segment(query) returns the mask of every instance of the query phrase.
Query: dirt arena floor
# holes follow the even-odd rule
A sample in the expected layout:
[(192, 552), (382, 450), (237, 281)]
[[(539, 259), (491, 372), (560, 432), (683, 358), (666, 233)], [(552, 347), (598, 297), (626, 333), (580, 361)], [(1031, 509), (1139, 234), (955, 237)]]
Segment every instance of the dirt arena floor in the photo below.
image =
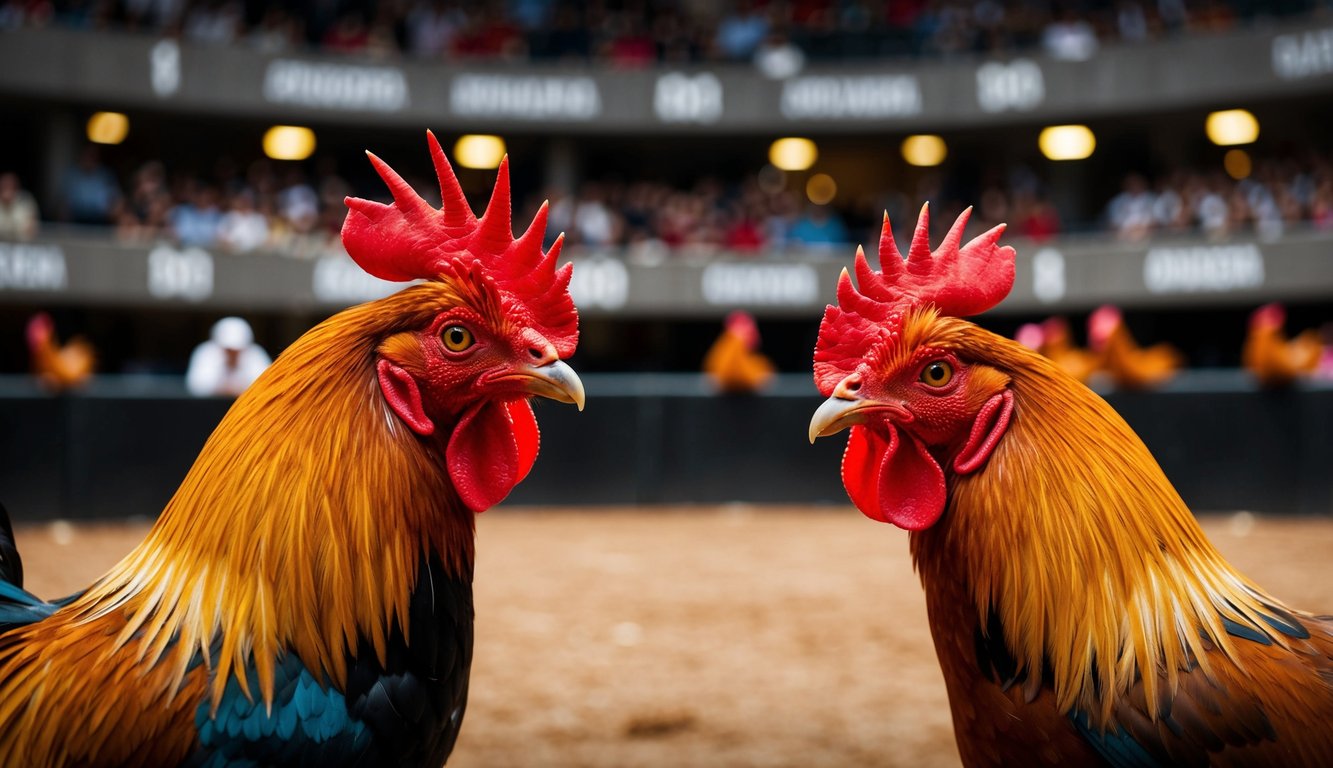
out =
[[(943, 683), (933, 655), (919, 585), (908, 560), (906, 534), (846, 508), (804, 509), (733, 506), (721, 508), (580, 511), (500, 508), (479, 518), (476, 649), (469, 712), (450, 766), (498, 768), (509, 766), (957, 766)], [(1207, 516), (1204, 527), (1221, 550), (1252, 578), (1298, 607), (1333, 613), (1333, 519), (1273, 519), (1243, 515)], [(23, 525), (17, 532), (31, 590), (49, 598), (81, 588), (142, 539), (148, 524), (78, 525)]]

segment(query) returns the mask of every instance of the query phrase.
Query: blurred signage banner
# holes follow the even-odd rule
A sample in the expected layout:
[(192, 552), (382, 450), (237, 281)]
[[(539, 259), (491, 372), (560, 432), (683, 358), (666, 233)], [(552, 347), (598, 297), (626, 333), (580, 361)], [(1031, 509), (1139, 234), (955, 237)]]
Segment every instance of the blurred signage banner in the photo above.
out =
[(367, 273), (346, 256), (328, 255), (317, 259), (312, 270), (311, 289), (316, 301), (327, 304), (354, 304), (381, 298), (391, 294), (402, 288), (404, 284), (382, 280)]
[(681, 122), (710, 123), (717, 122), (724, 112), (723, 85), (716, 75), (706, 72), (695, 75), (673, 72), (657, 77), (654, 89), (653, 108), (657, 117), (664, 122)]
[(1264, 281), (1264, 262), (1262, 253), (1255, 244), (1246, 244), (1175, 247), (1156, 247), (1149, 249), (1145, 257), (1143, 279), (1147, 290), (1152, 293), (1227, 292), (1237, 290), (1262, 288)]
[(162, 244), (153, 248), (147, 255), (147, 292), (156, 299), (167, 299), (178, 298), (193, 302), (200, 302), (212, 297), (214, 281), (214, 261), (212, 256), (202, 248), (192, 247), (181, 250)]
[(465, 74), (456, 76), (449, 86), (449, 106), (454, 115), (492, 118), (499, 117), (529, 120), (553, 120), (588, 121), (596, 119), (602, 113), (602, 100), (597, 81), (591, 76), (556, 76)]
[(361, 110), (391, 112), (404, 109), (409, 103), (407, 82), (403, 72), (395, 67), (353, 65), (309, 62), (297, 59), (278, 59), (269, 63), (264, 73), (263, 94), (266, 101), (330, 109)]
[(0, 290), (35, 291), (61, 291), (66, 288), (68, 279), (64, 250), (57, 245), (14, 243), (0, 243)]
[(911, 75), (884, 75), (848, 76), (817, 76), (797, 77), (783, 83), (779, 110), (783, 117), (794, 120), (860, 120), (885, 119), (914, 116), (922, 113), (922, 94), (918, 77)]
[(1275, 36), (1272, 43), (1272, 62), (1273, 70), (1277, 76), (1285, 80), (1308, 78), (1333, 73), (1333, 28), (1327, 28)]
[[(0, 242), (0, 304), (48, 303), (93, 306), (177, 305), (216, 309), (323, 312), (386, 296), (407, 285), (380, 280), (365, 273), (339, 250), (309, 260), (273, 254), (231, 254), (169, 245), (129, 246), (98, 240), (70, 238), (25, 243)], [(1012, 294), (994, 311), (1002, 314), (1084, 311), (1109, 301), (1125, 307), (1252, 306), (1269, 301), (1327, 300), (1333, 296), (1332, 235), (1304, 233), (1272, 241), (1212, 243), (1200, 240), (1136, 244), (1068, 239), (1038, 244), (1017, 240), (1017, 278)], [(613, 252), (566, 251), (576, 267), (570, 289), (582, 313), (589, 316), (716, 317), (733, 308), (745, 308), (766, 316), (809, 317), (814, 323), (830, 301), (840, 272), (852, 264), (853, 247), (841, 252), (790, 252), (754, 257), (719, 252), (713, 259), (669, 258), (648, 262), (623, 258)]]
[(721, 262), (707, 265), (701, 271), (702, 296), (706, 304), (723, 307), (781, 305), (797, 307), (809, 306), (820, 299), (818, 273), (811, 264), (780, 264), (729, 263)]
[(977, 101), (982, 111), (989, 113), (995, 113), (1007, 111), (1030, 111), (1040, 106), (1045, 98), (1045, 83), (1040, 66), (1030, 59), (1016, 59), (1010, 62), (987, 62), (976, 69)]
[(992, 124), (1000, 117), (1033, 121), (1201, 107), (1284, 94), (1324, 97), (1333, 71), (1333, 28), (1313, 29), (1293, 24), (1126, 46), (1108, 46), (1086, 61), (1056, 62), (1040, 55), (1003, 60), (963, 57), (947, 60), (894, 61), (890, 72), (879, 62), (847, 64), (813, 63), (800, 74), (773, 80), (750, 65), (725, 64), (622, 70), (560, 64), (481, 65), (460, 72), (458, 63), (382, 62), (311, 55), (257, 56), (241, 47), (208, 46), (134, 35), (53, 27), (0, 30), (0, 95), (34, 95), (63, 103), (86, 101), (172, 108), (190, 113), (271, 118), (276, 104), (295, 115), (335, 113), (349, 125), (419, 127), (447, 121), (458, 130), (559, 128), (566, 132), (771, 132), (776, 124), (802, 124), (811, 130), (942, 129)]

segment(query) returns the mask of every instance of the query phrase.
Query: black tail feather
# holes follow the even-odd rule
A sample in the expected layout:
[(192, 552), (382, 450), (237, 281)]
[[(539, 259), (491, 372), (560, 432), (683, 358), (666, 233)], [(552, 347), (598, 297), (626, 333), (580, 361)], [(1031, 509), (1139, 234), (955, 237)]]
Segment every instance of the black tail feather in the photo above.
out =
[(11, 522), (6, 508), (0, 503), (0, 578), (16, 586), (21, 588), (23, 584), (23, 569), (21, 560), (14, 537)]

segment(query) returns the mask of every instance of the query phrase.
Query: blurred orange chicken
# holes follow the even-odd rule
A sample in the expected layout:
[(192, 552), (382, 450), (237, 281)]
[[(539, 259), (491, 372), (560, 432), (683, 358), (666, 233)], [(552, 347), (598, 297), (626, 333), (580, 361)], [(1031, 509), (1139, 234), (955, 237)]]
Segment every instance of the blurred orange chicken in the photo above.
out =
[(32, 370), (45, 386), (56, 391), (63, 391), (83, 385), (92, 374), (95, 367), (95, 353), (90, 343), (81, 337), (74, 337), (62, 346), (58, 342), (53, 321), (49, 314), (41, 311), (30, 319), (26, 330)]
[(1310, 329), (1288, 340), (1284, 333), (1286, 318), (1285, 310), (1280, 304), (1270, 303), (1257, 309), (1251, 314), (1249, 327), (1242, 354), (1243, 366), (1265, 387), (1277, 387), (1289, 385), (1298, 379), (1310, 375), (1318, 365), (1323, 351), (1318, 331)]
[(1024, 325), (1015, 339), (1053, 361), (1056, 365), (1078, 381), (1085, 383), (1101, 368), (1102, 362), (1099, 355), (1074, 345), (1069, 324), (1065, 317), (1053, 316), (1038, 324)]
[(754, 318), (746, 312), (738, 310), (728, 314), (723, 332), (707, 353), (703, 365), (704, 371), (716, 384), (721, 391), (731, 393), (743, 393), (756, 391), (767, 385), (774, 375), (774, 367), (770, 360), (759, 352), (760, 335)]
[(1182, 354), (1170, 344), (1160, 343), (1147, 347), (1139, 347), (1125, 323), (1121, 311), (1114, 306), (1104, 305), (1093, 312), (1088, 321), (1089, 345), (1094, 352), (1101, 355), (1104, 368), (1118, 389), (1146, 389), (1158, 386), (1173, 378), (1184, 362)]

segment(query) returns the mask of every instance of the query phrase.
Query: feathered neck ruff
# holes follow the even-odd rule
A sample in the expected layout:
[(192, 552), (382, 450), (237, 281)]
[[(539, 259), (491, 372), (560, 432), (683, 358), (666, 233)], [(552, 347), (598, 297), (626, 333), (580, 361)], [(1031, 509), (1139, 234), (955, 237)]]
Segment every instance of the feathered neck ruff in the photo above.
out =
[(1209, 541), (1142, 441), (1104, 400), (1039, 355), (1012, 341), (960, 321), (959, 356), (993, 366), (1011, 376), (1015, 405), (1012, 424), (982, 472), (949, 479), (952, 499), (940, 523), (911, 537), (911, 552), (924, 586), (957, 588), (972, 598), (982, 629), (994, 611), (1031, 696), (1044, 684), (1052, 685), (1061, 712), (1077, 708), (1100, 727), (1109, 722), (1114, 701), (1142, 678), (1148, 702), (1175, 690), (1180, 674), (1196, 664), (1207, 675), (1220, 656), (1234, 663), (1234, 647), (1222, 617), (1245, 625), (1285, 646), (1285, 639), (1260, 617), (1283, 606), (1230, 566)]
[[(274, 664), (280, 649), (291, 648), (315, 676), (345, 683), (345, 655), (364, 635), (384, 663), (387, 639), (395, 623), (407, 637), (408, 606), (422, 556), (435, 554), (447, 569), (470, 579), (474, 542), (473, 516), (459, 501), (446, 474), (442, 447), (409, 432), (384, 403), (374, 372), (375, 346), (389, 334), (422, 326), (458, 299), (448, 283), (428, 282), (335, 315), (296, 341), (232, 406), (144, 542), (73, 605), (78, 624), (118, 611), (128, 620), (117, 644), (137, 644), (140, 657), (174, 664), (178, 684), (197, 651), (217, 668), (212, 690), (215, 707), (232, 672), (250, 695), (243, 671), (248, 662), (255, 665), (264, 701), (272, 702)], [(209, 648), (220, 635), (221, 652)]]

